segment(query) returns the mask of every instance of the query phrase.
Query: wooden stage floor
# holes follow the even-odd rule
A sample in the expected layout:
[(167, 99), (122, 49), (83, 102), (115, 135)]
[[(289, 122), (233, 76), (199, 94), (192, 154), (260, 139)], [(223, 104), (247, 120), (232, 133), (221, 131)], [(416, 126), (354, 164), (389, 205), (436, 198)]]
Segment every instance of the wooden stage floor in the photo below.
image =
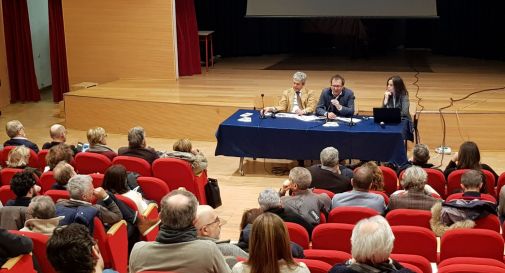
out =
[[(177, 81), (150, 79), (121, 79), (91, 88), (71, 92), (65, 95), (65, 109), (67, 125), (71, 128), (82, 130), (99, 125), (114, 133), (124, 133), (133, 126), (142, 124), (152, 136), (171, 138), (183, 136), (198, 140), (214, 141), (218, 124), (239, 108), (261, 107), (260, 94), (265, 94), (265, 105), (273, 105), (282, 91), (291, 86), (291, 75), (296, 71), (282, 70), (264, 70), (287, 57), (283, 55), (268, 56), (222, 59), (207, 73), (190, 77), (183, 77)], [(354, 90), (356, 97), (356, 106), (359, 113), (370, 113), (373, 107), (380, 106), (385, 86), (385, 81), (390, 75), (398, 74), (403, 78), (410, 93), (411, 113), (419, 111), (424, 107), (419, 123), (421, 141), (432, 146), (439, 146), (442, 142), (442, 129), (439, 108), (449, 105), (451, 98), (459, 99), (474, 91), (489, 88), (505, 87), (505, 63), (470, 59), (432, 56), (430, 60), (432, 72), (423, 72), (419, 74), (411, 72), (343, 71), (304, 71), (308, 74), (307, 87), (319, 94), (322, 89), (328, 86), (329, 78), (337, 72), (346, 78), (346, 86)], [(505, 137), (505, 131), (493, 129), (505, 121), (505, 89), (474, 95), (444, 111), (447, 125), (446, 144), (454, 146), (467, 139), (477, 140), (483, 148), (505, 148), (505, 144), (498, 143), (494, 140)], [(418, 78), (419, 91), (413, 84)]]

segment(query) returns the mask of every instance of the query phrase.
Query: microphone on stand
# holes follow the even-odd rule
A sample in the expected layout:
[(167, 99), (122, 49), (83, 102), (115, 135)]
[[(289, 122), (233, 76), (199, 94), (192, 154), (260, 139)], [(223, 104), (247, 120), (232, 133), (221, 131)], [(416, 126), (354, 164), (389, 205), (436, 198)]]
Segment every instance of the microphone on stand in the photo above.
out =
[(264, 95), (262, 92), (261, 96), (262, 108), (260, 111), (260, 118), (262, 119), (266, 118), (265, 115), (264, 110), (265, 106), (264, 101)]
[(328, 122), (329, 120), (329, 116), (328, 118), (329, 112), (328, 110), (326, 113), (326, 121), (324, 122)]
[(357, 124), (353, 121), (353, 115), (351, 115), (350, 119), (349, 126), (353, 126)]

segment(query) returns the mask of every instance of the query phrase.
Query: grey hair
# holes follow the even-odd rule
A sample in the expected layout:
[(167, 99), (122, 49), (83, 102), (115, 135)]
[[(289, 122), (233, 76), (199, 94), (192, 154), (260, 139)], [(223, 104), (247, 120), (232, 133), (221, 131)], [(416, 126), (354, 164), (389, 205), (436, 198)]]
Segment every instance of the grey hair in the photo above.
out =
[(428, 146), (424, 144), (416, 144), (414, 147), (413, 152), (413, 156), (414, 162), (422, 164), (426, 163), (430, 159), (430, 155)]
[(427, 175), (426, 171), (422, 168), (418, 166), (412, 166), (406, 169), (402, 179), (401, 182), (402, 187), (407, 190), (420, 191), (418, 192), (423, 191), (427, 180)]
[(277, 208), (281, 206), (281, 200), (279, 194), (276, 190), (269, 188), (270, 189), (266, 189), (261, 192), (260, 193), (258, 199), (258, 203), (261, 209), (264, 211), (268, 210), (272, 208)]
[(352, 257), (359, 263), (376, 264), (384, 262), (388, 259), (392, 251), (395, 237), (389, 224), (382, 216), (375, 216), (370, 218), (360, 220), (353, 229), (351, 239), (352, 248), (351, 251)]
[(483, 183), (483, 179), (482, 174), (480, 171), (474, 170), (467, 170), (461, 177), (461, 184), (465, 186), (467, 188), (478, 188), (481, 183)]
[(160, 203), (161, 207), (160, 216), (161, 222), (163, 226), (171, 230), (181, 230), (193, 226), (193, 222), (195, 221), (198, 206), (198, 202), (195, 196), (191, 192), (184, 190), (175, 190), (164, 196)]
[(289, 180), (293, 183), (297, 185), (298, 189), (303, 190), (307, 189), (310, 185), (312, 180), (311, 174), (306, 168), (300, 167), (296, 167), (292, 169), (291, 170), (289, 174)]
[(64, 126), (60, 124), (55, 124), (50, 127), (50, 137), (53, 138), (61, 137), (64, 133), (66, 130)]
[(145, 138), (145, 130), (141, 127), (134, 127), (129, 130), (128, 137), (129, 147), (132, 148), (137, 148), (141, 147)]
[(9, 138), (13, 138), (17, 136), (20, 130), (21, 130), (24, 128), (21, 122), (17, 120), (11, 120), (13, 121), (8, 121), (6, 124), (6, 132), (9, 137)]
[(53, 201), (49, 196), (41, 195), (40, 196), (36, 196), (32, 198), (28, 207), (28, 209), (33, 217), (33, 218), (44, 219), (48, 219), (56, 217), (56, 212), (55, 205)]
[(303, 72), (297, 71), (299, 72), (294, 73), (293, 75), (293, 79), (294, 81), (298, 81), (304, 83), (305, 83), (306, 79), (307, 79), (307, 75)]
[(93, 190), (92, 177), (88, 175), (76, 175), (69, 179), (67, 186), (67, 190), (69, 191), (70, 198), (78, 200), (82, 200), (83, 195), (87, 194), (90, 190)]
[(337, 149), (333, 147), (326, 147), (321, 151), (320, 156), (321, 165), (329, 167), (334, 167), (339, 165), (339, 153)]

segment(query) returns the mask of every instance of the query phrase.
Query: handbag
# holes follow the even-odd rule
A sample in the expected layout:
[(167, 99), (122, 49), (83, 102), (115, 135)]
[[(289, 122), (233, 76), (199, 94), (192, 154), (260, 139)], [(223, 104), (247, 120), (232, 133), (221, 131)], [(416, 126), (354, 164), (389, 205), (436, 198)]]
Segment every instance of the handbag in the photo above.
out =
[(208, 205), (214, 208), (216, 208), (222, 205), (222, 199), (221, 201), (220, 191), (218, 183), (218, 180), (213, 178), (208, 178), (208, 182), (205, 186), (205, 193)]

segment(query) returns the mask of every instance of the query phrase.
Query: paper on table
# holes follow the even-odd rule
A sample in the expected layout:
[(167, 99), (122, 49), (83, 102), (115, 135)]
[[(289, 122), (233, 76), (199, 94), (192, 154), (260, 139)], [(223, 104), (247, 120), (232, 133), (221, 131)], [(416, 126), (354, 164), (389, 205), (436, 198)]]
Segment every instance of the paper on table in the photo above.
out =
[(243, 117), (239, 119), (238, 120), (238, 121), (243, 122), (251, 122), (252, 118), (251, 120), (251, 117)]
[(323, 124), (323, 127), (339, 127), (339, 124), (336, 122), (325, 122), (327, 123)]
[(253, 115), (253, 113), (249, 112), (247, 112), (240, 115), (242, 117), (249, 117)]
[[(337, 117), (336, 119), (341, 121), (350, 123), (351, 122), (351, 118)], [(352, 122), (357, 123), (361, 122), (361, 119), (356, 118), (352, 118)]]

